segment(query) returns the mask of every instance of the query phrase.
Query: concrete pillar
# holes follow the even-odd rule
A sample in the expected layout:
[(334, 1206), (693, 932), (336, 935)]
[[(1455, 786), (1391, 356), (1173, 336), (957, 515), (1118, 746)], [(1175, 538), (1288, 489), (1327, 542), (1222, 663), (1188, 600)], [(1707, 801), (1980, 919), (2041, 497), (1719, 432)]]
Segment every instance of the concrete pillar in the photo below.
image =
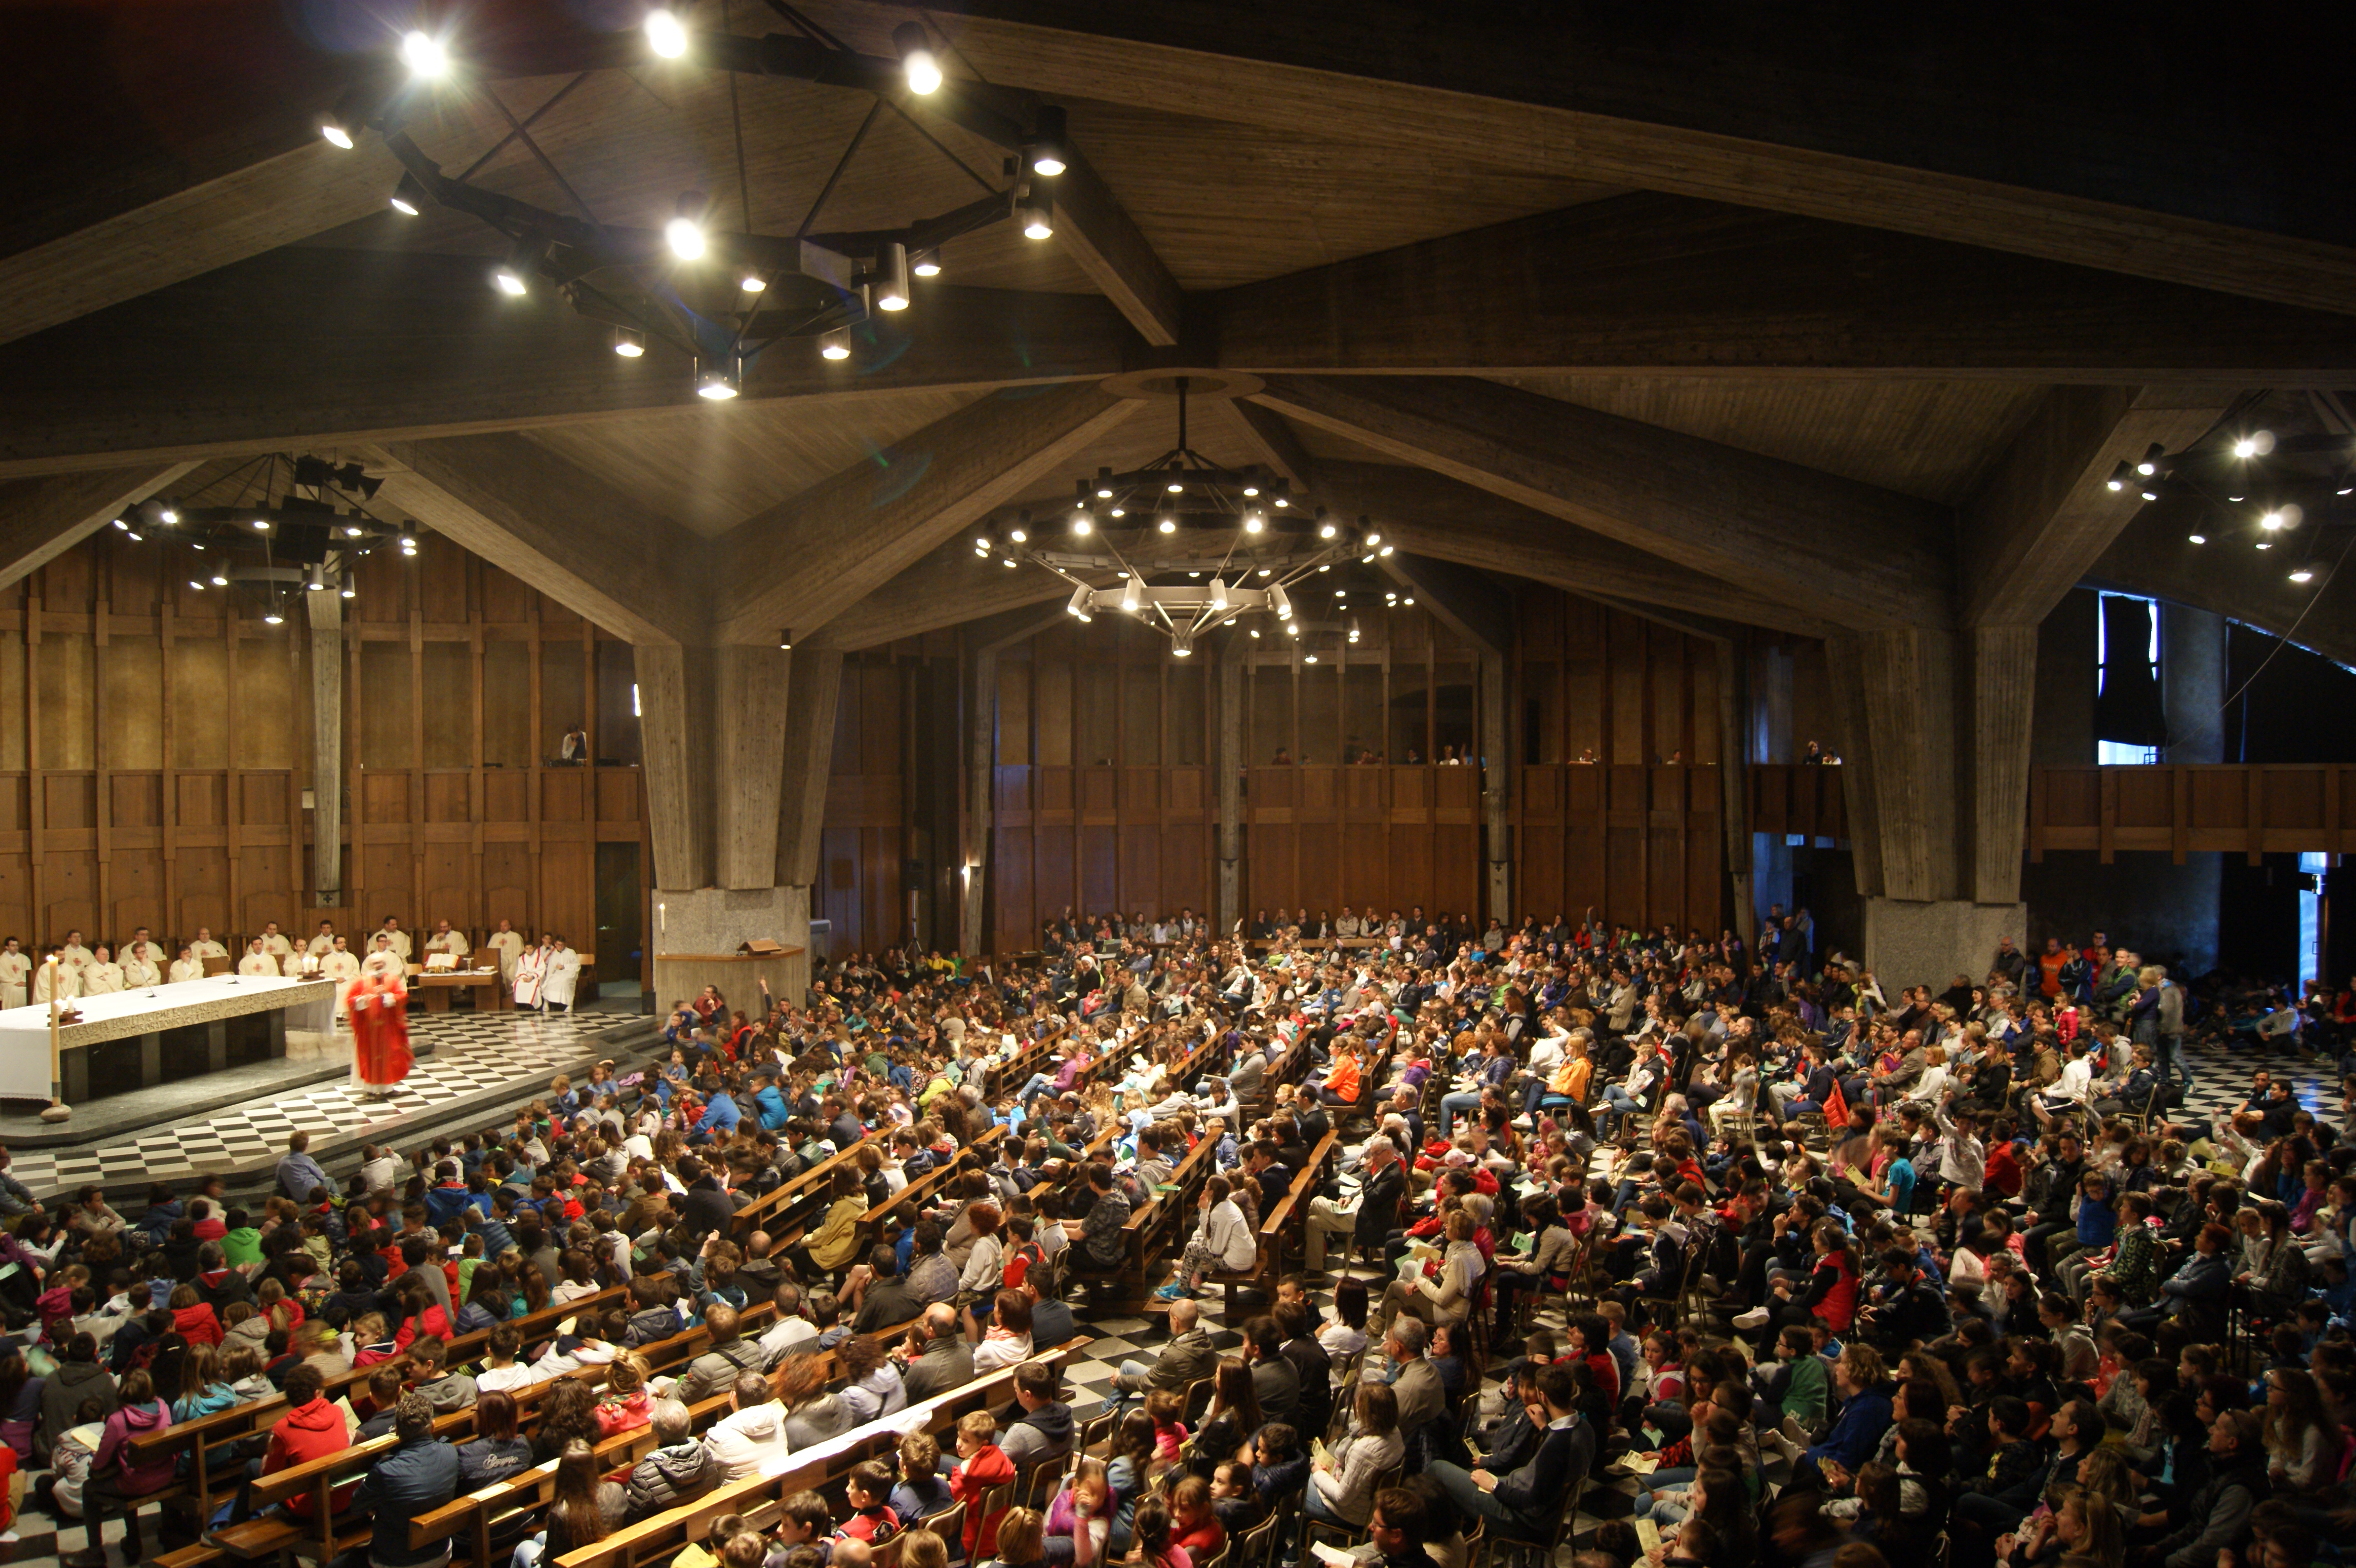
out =
[(1753, 876), (1753, 845), (1748, 810), (1746, 735), (1748, 638), (1716, 642), (1721, 818), (1736, 929), (1747, 947), (1755, 950), (1758, 921)]
[(809, 884), (815, 873), (815, 818), (810, 824), (809, 871), (791, 881), (780, 875), (787, 857), (787, 830), (801, 826), (801, 794), (787, 807), (788, 793), (807, 787), (808, 749), (792, 749), (819, 716), (795, 714), (794, 700), (823, 679), (823, 708), (814, 812), (823, 815), (825, 766), (832, 746), (833, 687), (839, 681), (841, 654), (816, 650), (794, 654), (769, 645), (696, 648), (650, 643), (636, 648), (645, 778), (656, 889), (654, 983), (667, 1002), (713, 983), (750, 1011), (762, 979), (776, 995), (798, 999), (809, 979), (806, 952), (746, 963), (734, 958), (739, 946), (759, 939), (805, 950), (809, 940)]
[(973, 651), (968, 661), (968, 776), (964, 843), (959, 864), (960, 906), (958, 938), (961, 950), (969, 956), (987, 951), (987, 871), (994, 825), (994, 778), (996, 735), (996, 649), (985, 648)]
[(2018, 899), (2028, 751), (2033, 708), (2037, 639), (2034, 628), (1992, 628), (1961, 632), (1920, 629), (1843, 635), (1826, 642), (1864, 925), (1864, 958), (1888, 986), (1983, 973), (1999, 936), (2026, 939), (2026, 909)]
[(310, 633), (310, 678), (312, 708), (313, 838), (313, 876), (316, 903), (329, 909), (342, 907), (341, 818), (343, 776), (342, 707), (344, 665), (341, 629), (341, 598), (335, 590), (303, 594)]
[(1483, 800), (1486, 851), (1485, 880), (1488, 913), (1500, 926), (1510, 929), (1516, 916), (1511, 906), (1513, 864), (1509, 804), (1514, 761), (1510, 747), (1508, 666), (1502, 650), (1483, 650), (1481, 659), (1481, 741), (1483, 768)]
[(2164, 760), (2173, 764), (2217, 763), (2223, 759), (2222, 706), (2226, 694), (2226, 624), (2223, 617), (2168, 603), (2158, 605), (2163, 700), (2169, 744)]
[(1241, 918), (1241, 783), (1245, 763), (1243, 681), (1246, 660), (1241, 642), (1231, 637), (1222, 653), (1219, 668), (1218, 724), (1215, 759), (1216, 780), (1216, 888), (1217, 930), (1230, 933)]

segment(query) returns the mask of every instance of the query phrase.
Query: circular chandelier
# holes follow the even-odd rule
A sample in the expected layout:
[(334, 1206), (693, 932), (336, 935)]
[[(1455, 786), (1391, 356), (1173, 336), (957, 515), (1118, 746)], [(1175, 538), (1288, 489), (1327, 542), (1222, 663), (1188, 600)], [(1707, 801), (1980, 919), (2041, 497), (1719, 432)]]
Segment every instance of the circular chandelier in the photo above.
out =
[(2229, 420), (2183, 451), (2172, 454), (2155, 442), (2139, 459), (2119, 461), (2104, 483), (2112, 492), (2136, 492), (2146, 503), (2175, 499), (2198, 508), (2185, 537), (2195, 547), (2238, 539), (2262, 553), (2278, 550), (2288, 581), (2304, 585), (2328, 576), (2336, 560), (2329, 547), (2337, 541), (2343, 557), (2356, 532), (2356, 438), (2331, 433), (2285, 435)]
[(1371, 564), (1395, 549), (1361, 517), (1355, 527), (1343, 525), (1293, 492), (1289, 481), (1257, 467), (1237, 470), (1209, 462), (1187, 444), (1189, 376), (1177, 376), (1178, 445), (1141, 468), (1117, 474), (1108, 467), (1076, 482), (1062, 540), (1053, 545), (1039, 538), (1028, 510), (1011, 523), (986, 526), (974, 539), (975, 553), (1014, 570), (1026, 564), (1044, 569), (1073, 585), (1066, 611), (1084, 624), (1105, 613), (1128, 615), (1168, 637), (1174, 657), (1188, 658), (1205, 634), (1252, 615), (1272, 616), (1291, 638), (1302, 636), (1290, 593), (1306, 578), (1354, 558)]
[(336, 466), (320, 457), (265, 454), (185, 495), (153, 498), (127, 510), (112, 523), (130, 542), (187, 553), (174, 559), (191, 590), (251, 594), (260, 602), (265, 625), (282, 625), (292, 595), (334, 592), (346, 600), (358, 596), (352, 562), (380, 545), (396, 545), (403, 558), (414, 559), (418, 547), (415, 525), (380, 519), (367, 509), (382, 482), (354, 461)]

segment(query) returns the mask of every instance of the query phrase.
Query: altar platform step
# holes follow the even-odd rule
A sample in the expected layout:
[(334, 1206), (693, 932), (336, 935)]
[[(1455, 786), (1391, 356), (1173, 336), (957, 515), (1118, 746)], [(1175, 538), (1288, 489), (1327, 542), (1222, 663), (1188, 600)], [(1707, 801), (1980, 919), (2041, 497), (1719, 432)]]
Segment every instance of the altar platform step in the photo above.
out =
[(597, 1014), (455, 1013), (412, 1015), (412, 1038), (421, 1056), (391, 1100), (363, 1100), (350, 1079), (350, 1046), (347, 1036), (323, 1058), (262, 1063), (91, 1101), (61, 1128), (33, 1122), (40, 1134), (20, 1135), (21, 1114), (0, 1119), (0, 1140), (15, 1155), (10, 1173), (47, 1202), (92, 1182), (106, 1187), (118, 1210), (137, 1200), (147, 1182), (180, 1183), (219, 1174), (241, 1189), (272, 1171), (296, 1129), (311, 1133), (310, 1155), (333, 1172), (364, 1143), (391, 1141), (405, 1146), (431, 1133), (541, 1095), (558, 1072), (579, 1078), (597, 1060), (644, 1055), (657, 1037), (651, 1019)]

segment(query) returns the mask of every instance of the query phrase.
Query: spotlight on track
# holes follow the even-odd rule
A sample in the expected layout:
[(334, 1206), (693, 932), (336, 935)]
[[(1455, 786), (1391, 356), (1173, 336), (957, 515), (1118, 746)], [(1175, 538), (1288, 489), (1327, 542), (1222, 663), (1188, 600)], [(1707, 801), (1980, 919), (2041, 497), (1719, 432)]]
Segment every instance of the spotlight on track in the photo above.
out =
[(677, 15), (667, 7), (659, 6), (649, 10), (643, 23), (649, 48), (658, 56), (666, 59), (678, 59), (684, 55), (688, 47), (688, 36), (684, 26)]
[(419, 215), (426, 199), (424, 189), (414, 175), (404, 172), (389, 199), (389, 204), (393, 210), (405, 216), (414, 217)]
[(907, 86), (912, 93), (927, 97), (942, 86), (943, 76), (937, 62), (929, 48), (929, 42), (924, 25), (912, 20), (899, 25), (894, 31), (894, 43), (901, 60)]

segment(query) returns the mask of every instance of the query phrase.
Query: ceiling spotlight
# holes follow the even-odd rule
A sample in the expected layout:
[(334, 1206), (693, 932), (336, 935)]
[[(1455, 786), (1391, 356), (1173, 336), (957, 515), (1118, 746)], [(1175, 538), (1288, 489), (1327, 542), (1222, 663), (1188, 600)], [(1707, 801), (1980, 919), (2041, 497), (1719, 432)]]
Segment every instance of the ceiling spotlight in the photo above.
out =
[(1291, 622), (1294, 613), (1289, 596), (1282, 585), (1274, 585), (1269, 591), (1270, 603), (1281, 621)]
[(1067, 606), (1067, 613), (1084, 623), (1091, 622), (1093, 618), (1090, 612), (1093, 590), (1084, 584), (1075, 588)]
[(1260, 567), (1258, 572), (1258, 575), (1264, 577), (1269, 576), (1272, 575), (1272, 569), (1268, 567)]
[(340, 575), (339, 597), (348, 600), (356, 597), (356, 585), (353, 575), (348, 568)]
[(1096, 493), (1098, 499), (1110, 499), (1114, 492), (1109, 482), (1110, 471), (1108, 467), (1100, 467)]
[(157, 514), (158, 520), (166, 525), (176, 525), (179, 521), (179, 513), (174, 507), (167, 503), (159, 508)]
[(320, 564), (312, 564), (307, 569), (304, 586), (306, 592), (323, 592), (327, 585), (324, 575), (324, 566)]
[(414, 552), (418, 548), (416, 536), (407, 533), (402, 533), (398, 540), (399, 548), (405, 553)]
[(228, 586), (229, 581), (227, 575), (220, 572), (216, 572), (210, 575), (210, 583), (215, 586)]
[(894, 242), (884, 243), (879, 252), (875, 263), (876, 285), (874, 303), (878, 308), (887, 311), (905, 310), (909, 303), (910, 292), (907, 252), (904, 244)]
[(413, 174), (404, 172), (389, 200), (392, 209), (404, 216), (418, 216), (425, 200), (425, 190)]
[(669, 8), (658, 6), (648, 13), (644, 24), (649, 48), (660, 58), (676, 59), (684, 55), (688, 46), (687, 33), (680, 18)]
[(940, 275), (943, 270), (937, 249), (927, 249), (916, 252), (911, 255), (911, 270), (916, 276), (930, 278)]
[(262, 618), (265, 624), (274, 626), (283, 624), (284, 617), (273, 607)]
[(741, 390), (741, 361), (721, 361), (699, 369), (696, 389), (699, 395), (710, 401), (722, 402), (732, 400), (738, 396)]
[(1129, 578), (1121, 600), (1121, 607), (1126, 613), (1135, 614), (1141, 609), (1136, 579)]
[(346, 101), (323, 114), (319, 123), (319, 129), (324, 139), (339, 150), (351, 150), (355, 145), (354, 128), (357, 124), (357, 115), (350, 111)]
[(642, 357), (645, 351), (644, 333), (641, 328), (618, 327), (615, 330), (613, 348), (617, 356), (631, 359)]
[(2248, 435), (2234, 439), (2232, 446), (2233, 454), (2236, 458), (2248, 458), (2256, 455), (2255, 444)]
[(2262, 551), (2270, 550), (2273, 543), (2269, 541), (2261, 540), (2254, 544), (2256, 549)]
[(2155, 476), (2159, 470), (2159, 464), (2166, 455), (2164, 444), (2155, 442), (2149, 445), (2146, 455), (2136, 466), (2136, 473), (2147, 477)]
[(1071, 528), (1074, 534), (1085, 537), (1092, 532), (1092, 521), (1087, 512), (1079, 511), (1075, 514), (1072, 521)]
[(123, 519), (117, 518), (112, 521), (112, 526), (119, 530), (128, 531), (128, 523)]
[(788, 651), (792, 650), (794, 644), (794, 635), (793, 630), (789, 628), (780, 631), (778, 646), (781, 650)]
[(1168, 492), (1172, 494), (1183, 494), (1184, 486), (1183, 481), (1171, 481), (1166, 487)]
[(1346, 588), (1336, 588), (1333, 592), (1336, 598), (1345, 598), (1347, 592)]
[(1190, 642), (1182, 639), (1173, 642), (1173, 656), (1181, 658), (1190, 657), (1193, 651)]
[(1305, 663), (1312, 665), (1318, 663), (1318, 656), (1313, 653), (1305, 654)]
[(1338, 536), (1338, 527), (1330, 521), (1321, 523), (1319, 530), (1319, 538), (1326, 540), (1333, 540)]
[(2233, 445), (2233, 455), (2239, 458), (2264, 457), (2275, 449), (2276, 439), (2270, 431), (2261, 429), (2236, 439)]
[(1164, 534), (1173, 534), (1177, 526), (1175, 518), (1165, 515), (1159, 520), (1157, 526), (1159, 532)]
[(428, 80), (436, 79), (446, 73), (449, 64), (447, 53), (441, 42), (421, 30), (412, 30), (405, 35), (401, 45), (401, 55), (416, 77)]
[(2271, 531), (2278, 530), (2286, 526), (2285, 514), (2279, 510), (2270, 510), (2262, 515), (2260, 521), (2263, 528)]
[(2157, 501), (2159, 498), (2159, 492), (2156, 482), (2146, 482), (2140, 486), (2141, 499), (2147, 502)]
[(975, 547), (979, 553), (988, 553), (991, 548), (991, 542), (987, 535), (976, 537)]
[(1018, 562), (1012, 556), (1001, 557), (1001, 564), (1010, 570), (1017, 567)]
[(1250, 628), (1248, 634), (1252, 639), (1259, 639), (1261, 634), (1258, 628)]
[(2115, 492), (2125, 490), (2134, 473), (2126, 460), (2120, 459), (2105, 481), (2106, 488)]
[(1278, 496), (1275, 499), (1273, 504), (1278, 508), (1282, 509), (1289, 507), (1289, 499), (1283, 496)]
[(2189, 542), (2197, 545), (2206, 544), (2207, 541), (2205, 534), (2196, 533), (2189, 534)]
[(1016, 216), (1024, 236), (1036, 242), (1052, 238), (1054, 231), (1052, 197), (1044, 190), (1035, 188), (1017, 202)]
[(851, 355), (851, 335), (848, 328), (836, 328), (821, 334), (819, 340), (821, 357), (830, 360), (846, 360)]
[(1009, 537), (1012, 542), (1018, 544), (1027, 542), (1027, 534), (1025, 531), (1018, 527), (1010, 530)]
[(491, 279), (498, 290), (511, 296), (521, 296), (527, 293), (529, 279), (539, 264), (542, 252), (541, 242), (527, 235), (517, 243), (508, 257), (495, 268)]
[(1109, 516), (1113, 519), (1118, 520), (1126, 516), (1125, 508), (1115, 506), (1109, 509)]
[(2304, 584), (2312, 580), (2315, 575), (2314, 569), (2308, 565), (2302, 565), (2287, 574), (2289, 580), (2294, 583)]
[(136, 531), (126, 530), (126, 537), (133, 542), (142, 542), (144, 536)]
[(1257, 510), (1246, 514), (1243, 523), (1244, 529), (1247, 533), (1257, 535), (1263, 531), (1265, 524), (1264, 517)]
[(1256, 498), (1259, 493), (1259, 488), (1255, 484), (1247, 484), (1243, 489), (1241, 493), (1247, 498)]
[(1029, 147), (1030, 167), (1038, 175), (1054, 177), (1065, 172), (1068, 156), (1066, 146), (1066, 116), (1061, 106), (1043, 105), (1035, 113), (1033, 132)]
[(1411, 596), (1405, 597), (1402, 601), (1403, 605), (1412, 607), (1416, 601)]
[(1301, 629), (1298, 622), (1287, 621), (1284, 625), (1288, 634), (1297, 639), (1301, 634)]
[(1380, 547), (1377, 553), (1380, 556), (1388, 557), (1394, 553), (1395, 546), (1387, 544)]
[(195, 591), (201, 592), (205, 590), (206, 585), (198, 580), (192, 579), (188, 581), (188, 585)]
[(767, 285), (766, 281), (756, 272), (747, 269), (740, 279), (740, 290), (745, 293), (760, 293), (765, 291)]
[(926, 33), (921, 23), (912, 21), (900, 24), (894, 31), (894, 43), (901, 59), (908, 90), (918, 96), (930, 95), (942, 85), (943, 77), (937, 60), (929, 49)]
[(681, 193), (675, 202), (675, 215), (665, 225), (665, 239), (674, 255), (680, 259), (691, 261), (701, 258), (705, 253), (706, 242), (701, 221), (708, 205), (708, 199), (700, 190)]
[[(1370, 547), (1379, 545), (1381, 542), (1380, 533), (1369, 532), (1365, 535), (1365, 544)], [(1365, 520), (1361, 519), (1362, 526)]]
[(356, 539), (361, 537), (364, 530), (357, 524), (348, 524), (343, 531), (347, 537)]
[(261, 518), (255, 518), (252, 523), (252, 528), (258, 532), (268, 532), (270, 525), (268, 520)]

